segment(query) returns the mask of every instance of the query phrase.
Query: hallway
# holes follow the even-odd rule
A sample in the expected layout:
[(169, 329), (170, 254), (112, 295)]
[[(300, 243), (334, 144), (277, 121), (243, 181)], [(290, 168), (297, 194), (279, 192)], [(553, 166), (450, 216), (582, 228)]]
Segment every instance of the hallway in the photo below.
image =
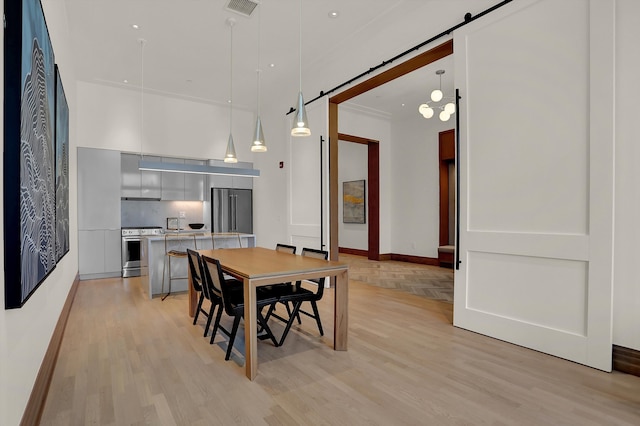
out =
[(430, 299), (453, 303), (453, 269), (396, 261), (375, 261), (369, 260), (365, 257), (340, 253), (339, 260), (348, 263), (350, 267), (349, 276), (351, 280), (357, 280), (367, 284), (390, 289), (396, 289), (412, 294), (426, 297)]

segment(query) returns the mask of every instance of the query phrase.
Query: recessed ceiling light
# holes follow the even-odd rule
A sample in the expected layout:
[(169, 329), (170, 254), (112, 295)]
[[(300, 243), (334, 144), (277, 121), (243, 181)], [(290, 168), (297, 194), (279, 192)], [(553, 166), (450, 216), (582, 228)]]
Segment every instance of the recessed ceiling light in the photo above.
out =
[(329, 12), (328, 15), (331, 18), (338, 18), (339, 16), (339, 12), (337, 10), (333, 10)]
[(131, 27), (136, 30), (140, 29), (140, 26), (136, 24), (132, 24)]
[(274, 63), (270, 63), (269, 66), (270, 68), (274, 68), (276, 65)]
[(405, 103), (402, 103), (401, 106), (404, 107), (405, 107)]
[(129, 82), (127, 81), (129, 80), (125, 79), (124, 78), (123, 83), (127, 84)]

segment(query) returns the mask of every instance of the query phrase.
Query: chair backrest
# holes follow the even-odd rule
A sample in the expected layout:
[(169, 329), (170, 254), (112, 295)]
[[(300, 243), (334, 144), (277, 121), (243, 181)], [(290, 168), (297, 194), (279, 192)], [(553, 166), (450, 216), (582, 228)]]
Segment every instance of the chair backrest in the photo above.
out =
[(291, 254), (295, 254), (296, 250), (296, 246), (283, 244), (277, 243), (276, 247), (276, 251), (289, 253)]
[(205, 297), (209, 300), (211, 300), (210, 292), (206, 280), (205, 282), (206, 277), (204, 276), (203, 269), (202, 260), (198, 252), (190, 249), (187, 249), (188, 262), (192, 280), (192, 284), (196, 292), (197, 291), (202, 291)]
[(225, 281), (221, 266), (218, 260), (207, 256), (202, 255), (202, 259), (204, 267), (204, 272), (206, 279), (210, 286), (210, 290), (216, 295), (222, 299), (225, 310), (229, 315), (233, 315), (231, 308), (226, 300), (229, 300), (228, 292), (229, 292), (228, 286), (225, 285)]
[[(303, 256), (321, 259), (328, 260), (328, 251), (320, 250), (304, 247), (301, 254)], [(321, 277), (323, 278), (307, 280), (314, 282), (318, 284), (318, 288), (317, 293), (320, 297), (323, 293), (324, 285), (325, 281), (325, 277)]]

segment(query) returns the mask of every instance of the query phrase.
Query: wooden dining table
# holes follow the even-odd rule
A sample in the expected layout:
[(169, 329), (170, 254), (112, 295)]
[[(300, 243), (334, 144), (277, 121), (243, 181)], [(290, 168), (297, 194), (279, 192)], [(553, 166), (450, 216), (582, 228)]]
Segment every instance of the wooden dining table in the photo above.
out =
[[(249, 248), (198, 250), (199, 254), (219, 260), (223, 272), (236, 278), (244, 283), (244, 294), (245, 306), (244, 319), (245, 341), (245, 365), (246, 375), (251, 381), (256, 377), (258, 364), (257, 349), (257, 317), (256, 288), (260, 286), (325, 277), (335, 277), (334, 306), (334, 337), (333, 342), (334, 350), (347, 351), (348, 307), (348, 265), (344, 263), (291, 254), (260, 247)], [(189, 313), (193, 318), (197, 305), (197, 296), (191, 285), (189, 285)]]

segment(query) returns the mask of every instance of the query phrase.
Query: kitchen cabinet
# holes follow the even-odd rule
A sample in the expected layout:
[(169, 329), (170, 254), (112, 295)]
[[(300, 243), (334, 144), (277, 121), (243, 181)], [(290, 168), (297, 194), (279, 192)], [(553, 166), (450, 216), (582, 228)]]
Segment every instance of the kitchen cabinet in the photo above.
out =
[[(216, 175), (211, 175), (209, 179), (209, 187), (214, 188), (246, 189), (253, 189), (253, 178), (251, 177), (236, 176)], [(226, 163), (222, 160), (210, 160), (209, 164), (213, 166), (217, 166), (237, 168), (252, 169), (254, 164), (249, 162)]]
[(90, 230), (95, 229), (111, 229), (120, 228), (120, 182), (121, 168), (120, 153), (116, 151), (78, 147), (78, 229)]
[(121, 198), (140, 198), (141, 178), (140, 170), (138, 168), (138, 163), (140, 159), (140, 156), (135, 154), (123, 154), (121, 156)]
[(81, 279), (89, 279), (94, 275), (104, 273), (105, 245), (104, 230), (78, 230), (79, 248), (79, 273)]
[[(141, 184), (140, 189), (141, 197), (144, 198), (156, 199), (161, 198), (161, 172), (155, 171), (148, 171), (140, 171), (141, 175)], [(150, 156), (144, 156), (144, 159), (148, 161), (160, 161), (160, 157)]]
[[(185, 180), (184, 185), (184, 199), (191, 201), (203, 201), (205, 198), (204, 194), (206, 179), (206, 175), (186, 173), (184, 176)], [(206, 161), (202, 160), (185, 160), (185, 164), (206, 165)]]
[[(160, 199), (161, 197), (162, 186), (161, 172), (153, 171), (143, 171), (139, 170), (138, 165), (140, 158), (140, 154), (135, 154), (121, 153), (121, 197), (137, 199), (139, 198)], [(160, 161), (160, 157), (144, 155), (144, 159), (148, 161)]]
[(120, 152), (116, 151), (78, 147), (78, 231), (79, 253), (79, 271), (81, 279), (99, 278), (120, 276), (121, 272), (121, 171), (122, 161)]
[(79, 248), (79, 271), (80, 279), (94, 279), (120, 276), (122, 268), (121, 257), (121, 229), (90, 230), (78, 230)]
[[(233, 188), (233, 183), (232, 176), (222, 175), (209, 175), (209, 186), (213, 188)], [(213, 166), (226, 167), (231, 167), (231, 165), (226, 163), (222, 160), (209, 160), (209, 165)]]
[[(162, 188), (161, 199), (169, 201), (178, 200), (184, 200), (184, 173), (162, 172)], [(170, 158), (162, 157), (161, 162), (184, 164), (184, 160), (182, 159)]]
[[(188, 173), (182, 173), (162, 172), (162, 200), (168, 200), (202, 201), (204, 198), (205, 175)], [(163, 157), (162, 162), (176, 163), (181, 164), (189, 164), (204, 165), (207, 163), (203, 160), (182, 159)]]

